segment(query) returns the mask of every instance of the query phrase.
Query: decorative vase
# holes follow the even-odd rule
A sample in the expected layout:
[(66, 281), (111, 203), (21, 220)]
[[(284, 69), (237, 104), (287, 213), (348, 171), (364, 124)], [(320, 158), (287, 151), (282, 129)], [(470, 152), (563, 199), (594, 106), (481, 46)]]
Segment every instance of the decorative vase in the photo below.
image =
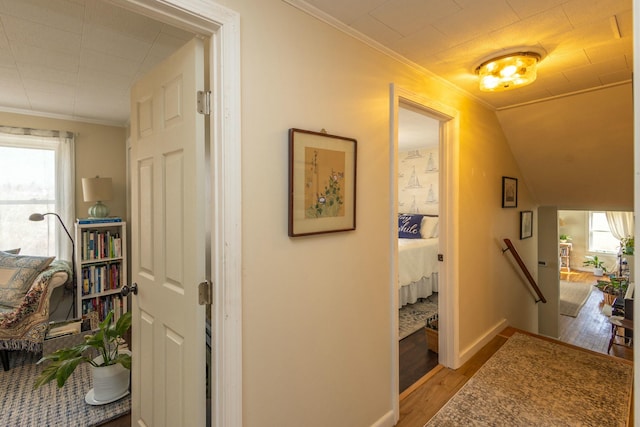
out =
[[(93, 388), (87, 395), (85, 399), (88, 403), (99, 405), (109, 403), (124, 397), (129, 392), (130, 378), (130, 370), (126, 369), (120, 364), (114, 364), (114, 365), (91, 367), (93, 383)], [(103, 357), (99, 356), (93, 359), (98, 364), (102, 363)]]

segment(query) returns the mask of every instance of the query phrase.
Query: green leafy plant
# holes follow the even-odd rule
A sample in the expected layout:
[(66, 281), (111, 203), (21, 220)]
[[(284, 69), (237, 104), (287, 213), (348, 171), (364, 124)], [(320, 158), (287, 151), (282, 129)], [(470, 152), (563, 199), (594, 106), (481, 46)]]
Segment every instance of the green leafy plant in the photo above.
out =
[(627, 290), (629, 282), (625, 279), (621, 278), (611, 277), (609, 281), (605, 280), (598, 280), (596, 286), (600, 290), (605, 293), (614, 295), (619, 296), (625, 294)]
[(572, 237), (566, 234), (560, 234), (559, 239), (563, 241), (570, 240), (571, 238)]
[[(116, 323), (112, 323), (113, 312), (112, 310), (100, 324), (96, 334), (84, 336), (85, 342), (69, 348), (60, 349), (40, 359), (37, 364), (47, 361), (51, 362), (43, 371), (34, 384), (34, 389), (48, 383), (55, 379), (60, 389), (79, 364), (86, 362), (96, 367), (120, 364), (127, 369), (131, 369), (131, 355), (120, 351), (118, 347), (131, 325), (131, 312), (124, 313)], [(96, 349), (102, 357), (103, 362), (99, 364), (95, 362), (92, 353), (86, 350)]]
[(633, 255), (634, 253), (634, 237), (630, 236), (623, 238), (620, 242), (622, 250), (622, 253), (626, 255)]
[(597, 255), (595, 256), (586, 256), (587, 259), (583, 262), (583, 266), (587, 266), (591, 265), (595, 268), (599, 268), (603, 270), (603, 272), (607, 272), (607, 270), (604, 266), (604, 262), (600, 260), (599, 259)]

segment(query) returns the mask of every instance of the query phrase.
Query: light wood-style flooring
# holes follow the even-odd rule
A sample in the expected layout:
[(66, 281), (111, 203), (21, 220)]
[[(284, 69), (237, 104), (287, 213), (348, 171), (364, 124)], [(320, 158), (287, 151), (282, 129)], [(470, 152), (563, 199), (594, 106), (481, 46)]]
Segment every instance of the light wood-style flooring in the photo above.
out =
[[(459, 369), (453, 370), (439, 365), (400, 394), (400, 419), (396, 427), (423, 427), (428, 420), (441, 408), (506, 341), (516, 330), (512, 328), (507, 328), (492, 340)], [(600, 307), (603, 297), (601, 291), (594, 289), (587, 301), (576, 318), (565, 316), (560, 316), (560, 340), (570, 346), (585, 349), (589, 351), (606, 354), (611, 331), (611, 327), (606, 316), (601, 314)], [(596, 284), (596, 279), (591, 273), (573, 272), (570, 274), (562, 274), (561, 280), (579, 281)], [(627, 347), (614, 345), (611, 352), (611, 356), (633, 360), (633, 351)], [(633, 413), (631, 408), (629, 425), (633, 425)]]

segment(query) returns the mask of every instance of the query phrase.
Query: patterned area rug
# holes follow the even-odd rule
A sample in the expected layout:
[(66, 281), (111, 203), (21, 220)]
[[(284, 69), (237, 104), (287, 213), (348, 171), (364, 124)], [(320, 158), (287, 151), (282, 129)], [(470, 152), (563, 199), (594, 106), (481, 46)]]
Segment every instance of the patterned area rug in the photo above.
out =
[(11, 352), (9, 356), (11, 367), (9, 371), (0, 371), (0, 388), (2, 396), (0, 400), (0, 425), (16, 427), (21, 426), (27, 427), (36, 426), (94, 426), (119, 417), (130, 411), (130, 395), (110, 404), (95, 406), (85, 403), (84, 397), (92, 387), (92, 381), (90, 367), (86, 362), (77, 368), (61, 389), (57, 388), (55, 381), (34, 390), (33, 385), (43, 366), (33, 364), (40, 358), (32, 353), (22, 352)]
[(400, 340), (410, 335), (420, 329), (425, 327), (427, 320), (437, 315), (438, 311), (437, 294), (434, 294), (426, 299), (417, 302), (413, 304), (407, 304), (399, 310), (399, 338)]
[(562, 280), (564, 281), (560, 281), (560, 301), (559, 310), (560, 314), (573, 317), (577, 317), (582, 307), (589, 297), (594, 287), (593, 284), (581, 282), (571, 282)]
[(633, 373), (632, 364), (612, 357), (584, 352), (516, 332), (425, 426), (625, 426), (630, 408)]

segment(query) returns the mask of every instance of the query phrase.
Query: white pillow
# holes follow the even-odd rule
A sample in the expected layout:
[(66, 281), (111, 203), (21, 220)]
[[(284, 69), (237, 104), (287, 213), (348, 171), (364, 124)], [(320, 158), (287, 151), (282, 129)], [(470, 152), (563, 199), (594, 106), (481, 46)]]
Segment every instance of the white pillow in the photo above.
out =
[(422, 220), (421, 228), (420, 230), (422, 238), (433, 238), (438, 237), (438, 217), (424, 216)]

